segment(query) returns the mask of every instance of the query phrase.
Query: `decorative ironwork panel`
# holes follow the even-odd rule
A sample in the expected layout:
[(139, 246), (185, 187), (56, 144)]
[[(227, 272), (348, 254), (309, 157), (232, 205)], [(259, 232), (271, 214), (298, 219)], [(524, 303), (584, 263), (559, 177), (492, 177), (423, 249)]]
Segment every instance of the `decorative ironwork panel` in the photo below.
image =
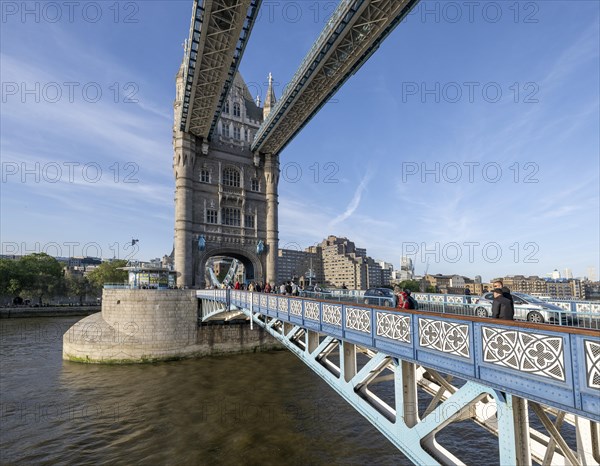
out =
[(328, 304), (323, 304), (323, 322), (334, 325), (340, 327), (342, 326), (342, 308), (340, 305)]
[(278, 303), (278, 308), (279, 312), (283, 312), (287, 313), (288, 311), (288, 299), (283, 298), (279, 298)]
[(485, 362), (506, 367), (528, 373), (565, 382), (564, 353), (564, 342), (562, 337), (558, 337), (532, 333), (527, 333), (516, 330), (510, 330), (486, 327), (482, 327), (483, 337), (483, 357)]
[(436, 350), (447, 354), (451, 354), (466, 358), (470, 358), (469, 325), (423, 318), (419, 318), (419, 342), (420, 346)]
[(579, 312), (589, 312), (600, 313), (600, 304), (594, 303), (582, 303), (578, 302), (575, 306), (576, 306), (576, 311)]
[(376, 315), (376, 332), (377, 336), (381, 336), (411, 344), (410, 320), (411, 320), (409, 316), (403, 316), (389, 313), (377, 312)]
[(447, 296), (446, 301), (448, 303), (458, 304), (462, 304), (463, 302), (463, 297), (461, 296)]
[(346, 327), (349, 329), (353, 329), (362, 332), (367, 333), (371, 333), (371, 322), (370, 313), (368, 310), (351, 307), (346, 307)]
[(254, 294), (253, 297), (253, 304), (255, 305), (259, 305), (260, 300), (260, 296), (256, 294)]
[(291, 300), (290, 303), (290, 314), (298, 316), (302, 316), (302, 301), (298, 300)]
[(260, 306), (266, 308), (267, 306), (267, 296), (260, 296)]
[(586, 373), (587, 385), (591, 388), (600, 389), (600, 343), (588, 340), (584, 340), (586, 365)]
[(273, 296), (269, 296), (268, 299), (268, 306), (270, 310), (277, 310), (277, 298)]
[(304, 313), (305, 317), (306, 318), (311, 320), (320, 321), (319, 304), (315, 302), (305, 302), (305, 309)]
[(443, 303), (444, 301), (444, 296), (442, 295), (432, 295), (431, 298), (431, 302), (438, 303)]

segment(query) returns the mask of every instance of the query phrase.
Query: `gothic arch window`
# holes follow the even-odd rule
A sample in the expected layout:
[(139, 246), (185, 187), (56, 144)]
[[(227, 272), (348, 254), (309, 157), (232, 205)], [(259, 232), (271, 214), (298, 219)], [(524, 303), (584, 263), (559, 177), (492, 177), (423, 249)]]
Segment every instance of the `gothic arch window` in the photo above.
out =
[(236, 103), (233, 104), (233, 115), (236, 117), (240, 117), (241, 115), (241, 109), (240, 104), (236, 102)]
[(229, 137), (230, 135), (229, 128), (229, 124), (225, 122), (223, 122), (222, 125), (222, 135), (225, 137)]
[(240, 187), (241, 184), (240, 173), (238, 170), (232, 167), (228, 167), (223, 170), (223, 185), (233, 187)]
[(233, 131), (233, 135), (234, 139), (239, 140), (241, 140), (240, 127), (236, 125), (234, 125)]
[(230, 107), (229, 102), (227, 99), (224, 104), (223, 111), (224, 114), (229, 114), (230, 110)]

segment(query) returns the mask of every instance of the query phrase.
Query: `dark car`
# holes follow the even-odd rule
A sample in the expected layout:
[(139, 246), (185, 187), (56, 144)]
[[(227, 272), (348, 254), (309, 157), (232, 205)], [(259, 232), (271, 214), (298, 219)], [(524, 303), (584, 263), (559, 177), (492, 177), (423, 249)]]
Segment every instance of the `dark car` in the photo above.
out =
[(391, 289), (385, 288), (369, 288), (363, 296), (363, 302), (366, 304), (389, 307), (396, 307), (396, 297)]

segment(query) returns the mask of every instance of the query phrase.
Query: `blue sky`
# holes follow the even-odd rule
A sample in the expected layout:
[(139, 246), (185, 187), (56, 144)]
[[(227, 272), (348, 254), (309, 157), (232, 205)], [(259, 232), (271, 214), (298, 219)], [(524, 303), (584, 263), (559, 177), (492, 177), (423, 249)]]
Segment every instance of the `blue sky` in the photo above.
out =
[[(589, 1), (500, 2), (422, 2), (386, 41), (379, 50), (281, 154), (280, 211), (280, 247), (305, 248), (331, 234), (348, 237), (375, 257), (398, 265), (403, 252), (412, 254), (419, 274), (429, 261), (429, 273), (455, 273), (486, 278), (509, 274), (545, 274), (555, 269), (571, 268), (575, 276), (587, 275), (589, 267), (599, 268), (599, 87), (600, 2)], [(173, 241), (172, 109), (175, 76), (183, 55), (182, 45), (188, 33), (192, 1), (80, 2), (70, 8), (62, 2), (24, 2), (1, 2), (1, 217), (2, 253), (26, 253), (42, 249), (53, 255), (83, 254), (148, 259), (170, 253)], [(325, 23), (336, 1), (265, 1), (240, 69), (253, 94), (265, 94), (268, 73), (273, 72), (278, 97)], [(126, 247), (132, 237), (141, 240), (135, 250)]]

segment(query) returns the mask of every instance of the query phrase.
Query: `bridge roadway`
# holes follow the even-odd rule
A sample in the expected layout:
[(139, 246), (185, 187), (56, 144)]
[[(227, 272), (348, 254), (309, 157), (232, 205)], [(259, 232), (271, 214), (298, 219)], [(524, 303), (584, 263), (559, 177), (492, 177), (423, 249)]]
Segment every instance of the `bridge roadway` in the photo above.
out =
[[(434, 435), (454, 421), (470, 419), (498, 437), (500, 464), (531, 464), (532, 460), (542, 464), (600, 464), (600, 338), (596, 331), (519, 322), (511, 322), (417, 311), (397, 311), (381, 307), (231, 290), (199, 290), (196, 295), (202, 302), (202, 321), (245, 315), (253, 323), (263, 327), (306, 363), (416, 464), (464, 464), (460, 459), (437, 442)], [(578, 445), (573, 450), (559, 430), (564, 423), (574, 425)], [(431, 400), (425, 410), (420, 407), (417, 386), (429, 394)], [(393, 396), (378, 391), (378, 383), (394, 382)], [(545, 429), (545, 433), (533, 429), (528, 421), (533, 412)], [(465, 381), (456, 385), (454, 377)]]

